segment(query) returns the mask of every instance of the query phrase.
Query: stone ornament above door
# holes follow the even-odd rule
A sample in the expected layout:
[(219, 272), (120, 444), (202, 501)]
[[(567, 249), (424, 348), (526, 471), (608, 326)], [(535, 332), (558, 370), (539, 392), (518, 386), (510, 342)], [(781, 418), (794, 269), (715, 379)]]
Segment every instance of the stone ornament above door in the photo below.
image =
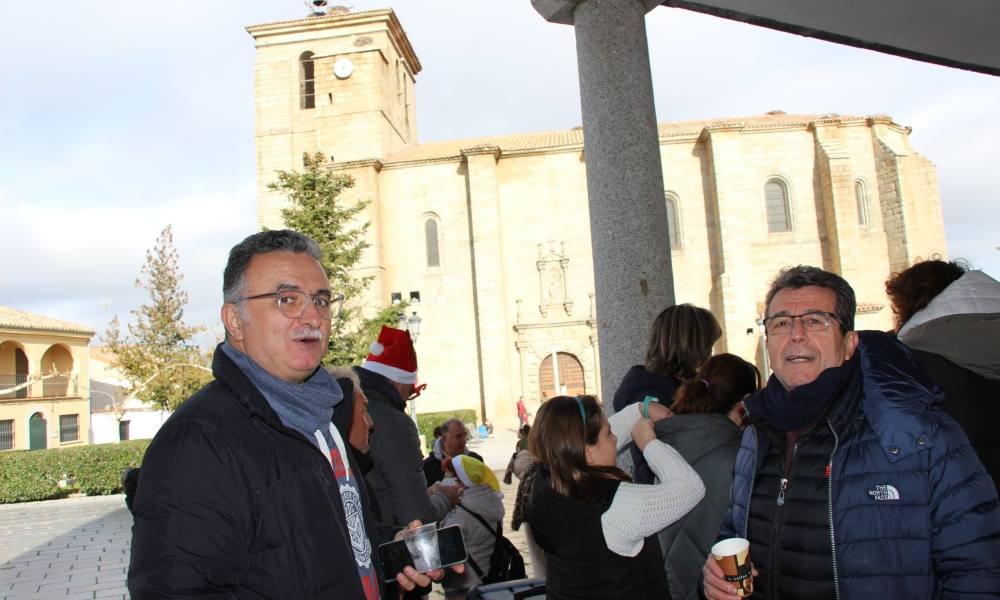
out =
[(536, 264), (539, 275), (539, 312), (543, 317), (547, 317), (550, 311), (562, 310), (567, 315), (571, 315), (573, 303), (568, 297), (567, 284), (569, 259), (565, 251), (565, 242), (557, 242), (553, 239), (547, 242), (538, 244), (538, 257)]

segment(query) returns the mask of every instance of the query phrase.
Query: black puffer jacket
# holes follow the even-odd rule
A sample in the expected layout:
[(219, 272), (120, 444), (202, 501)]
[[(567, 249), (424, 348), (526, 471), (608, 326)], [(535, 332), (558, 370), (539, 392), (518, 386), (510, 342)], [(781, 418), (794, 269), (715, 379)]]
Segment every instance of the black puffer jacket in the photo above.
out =
[[(214, 380), (185, 402), (160, 429), (146, 453), (134, 506), (135, 518), (127, 585), (133, 599), (180, 597), (216, 598), (366, 598), (357, 571), (339, 489), (329, 462), (314, 444), (297, 432), (285, 427), (260, 393), (224, 352), (217, 348), (213, 364)], [(372, 531), (366, 514), (365, 529)]]
[[(763, 462), (776, 449), (783, 462), (785, 444), (775, 445), (751, 412), (752, 426), (745, 431), (735, 465), (731, 507), (720, 531), (720, 537), (741, 536), (751, 540), (750, 554), (761, 575), (755, 581), (754, 597), (772, 583), (763, 565), (779, 565), (781, 589), (797, 588), (802, 591), (785, 597), (825, 597), (815, 588), (784, 576), (797, 560), (804, 580), (816, 576), (795, 553), (827, 546), (827, 564), (837, 596), (845, 600), (904, 598), (996, 598), (1000, 579), (1000, 504), (993, 486), (957, 424), (939, 409), (940, 395), (933, 392), (903, 345), (879, 332), (858, 332), (861, 373), (861, 385), (851, 384), (831, 406), (826, 418), (812, 430), (820, 444), (830, 435), (834, 442), (824, 462), (821, 449), (800, 447), (778, 527), (769, 526), (765, 518), (776, 506), (778, 479), (762, 480), (762, 474), (775, 472)], [(773, 560), (763, 545), (780, 548), (782, 554)], [(781, 535), (785, 541), (776, 546), (775, 535)], [(818, 502), (820, 485), (826, 496)]]

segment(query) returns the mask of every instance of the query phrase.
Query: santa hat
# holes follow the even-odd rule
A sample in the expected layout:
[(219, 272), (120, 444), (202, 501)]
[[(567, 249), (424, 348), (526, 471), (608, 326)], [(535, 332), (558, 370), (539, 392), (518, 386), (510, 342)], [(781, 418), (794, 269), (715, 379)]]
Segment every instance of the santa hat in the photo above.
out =
[(499, 482), (491, 469), (482, 462), (468, 455), (458, 455), (452, 458), (452, 465), (458, 477), (466, 487), (474, 487), (478, 485), (487, 485), (494, 491), (500, 491)]
[(393, 328), (383, 325), (376, 341), (371, 344), (369, 354), (361, 366), (370, 371), (378, 373), (397, 383), (408, 384), (417, 384), (417, 359), (411, 338), (408, 331)]

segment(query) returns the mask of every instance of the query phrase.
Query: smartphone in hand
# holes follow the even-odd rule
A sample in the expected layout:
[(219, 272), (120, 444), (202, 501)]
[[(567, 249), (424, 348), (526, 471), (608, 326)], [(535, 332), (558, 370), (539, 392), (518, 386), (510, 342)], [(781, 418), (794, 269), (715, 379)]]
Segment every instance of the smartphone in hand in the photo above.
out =
[(378, 551), (384, 581), (395, 581), (395, 576), (407, 566), (412, 566), (420, 573), (465, 562), (468, 558), (461, 526), (456, 525), (435, 529), (433, 523), (417, 529), (404, 532), (405, 538), (380, 545)]

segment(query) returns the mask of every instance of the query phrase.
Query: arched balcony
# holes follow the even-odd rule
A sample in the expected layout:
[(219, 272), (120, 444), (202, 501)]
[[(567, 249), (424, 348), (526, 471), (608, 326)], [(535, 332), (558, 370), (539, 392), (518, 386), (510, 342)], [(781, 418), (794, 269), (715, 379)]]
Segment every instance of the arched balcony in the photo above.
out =
[(69, 349), (62, 345), (58, 344), (52, 346), (43, 354), (41, 364), (41, 372), (44, 378), (42, 384), (43, 397), (62, 397), (76, 393), (76, 381), (72, 374), (73, 370), (73, 360)]

